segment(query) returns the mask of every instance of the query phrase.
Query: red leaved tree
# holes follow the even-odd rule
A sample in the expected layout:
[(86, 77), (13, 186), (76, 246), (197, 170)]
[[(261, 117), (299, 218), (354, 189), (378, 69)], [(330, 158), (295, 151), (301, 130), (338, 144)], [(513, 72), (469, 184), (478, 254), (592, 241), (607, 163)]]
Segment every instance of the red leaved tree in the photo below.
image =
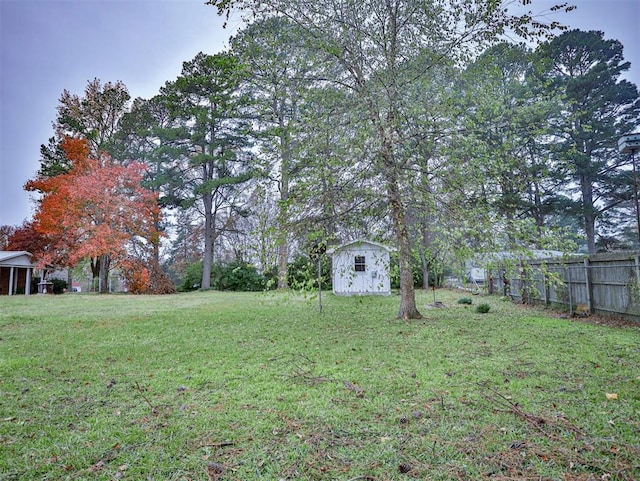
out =
[(12, 251), (27, 251), (32, 254), (33, 254), (36, 259), (40, 253), (45, 247), (48, 241), (35, 227), (33, 223), (34, 222), (26, 221), (19, 227), (14, 227), (11, 232), (7, 237), (4, 249)]
[(96, 266), (94, 277), (99, 277), (100, 292), (108, 292), (108, 274), (112, 264), (126, 258), (132, 250), (140, 251), (140, 247), (152, 249), (158, 241), (160, 235), (155, 226), (160, 214), (156, 195), (141, 186), (145, 166), (139, 163), (130, 163), (125, 166), (114, 163), (108, 153), (91, 157), (86, 140), (66, 137), (61, 144), (72, 165), (68, 172), (52, 177), (35, 179), (26, 183), (25, 189), (43, 193), (34, 218), (34, 228), (50, 241), (39, 257), (42, 264), (53, 263), (66, 266), (73, 266), (83, 259), (92, 259), (92, 266)]

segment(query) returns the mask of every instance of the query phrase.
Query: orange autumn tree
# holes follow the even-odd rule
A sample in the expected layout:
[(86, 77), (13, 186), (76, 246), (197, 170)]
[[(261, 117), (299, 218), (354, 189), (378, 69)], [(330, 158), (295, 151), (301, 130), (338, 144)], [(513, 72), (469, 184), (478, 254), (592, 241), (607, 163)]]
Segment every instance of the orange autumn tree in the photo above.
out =
[(42, 264), (63, 262), (65, 266), (72, 267), (85, 258), (97, 260), (100, 292), (108, 292), (108, 273), (113, 264), (130, 262), (130, 253), (157, 244), (160, 234), (155, 227), (160, 214), (156, 194), (140, 186), (145, 168), (143, 164), (134, 162), (126, 165), (116, 164), (108, 154), (90, 156), (87, 140), (67, 137), (62, 141), (62, 146), (72, 166), (67, 172), (53, 177), (39, 178), (27, 182), (24, 189), (43, 193), (34, 218), (34, 228), (50, 241), (39, 258)]

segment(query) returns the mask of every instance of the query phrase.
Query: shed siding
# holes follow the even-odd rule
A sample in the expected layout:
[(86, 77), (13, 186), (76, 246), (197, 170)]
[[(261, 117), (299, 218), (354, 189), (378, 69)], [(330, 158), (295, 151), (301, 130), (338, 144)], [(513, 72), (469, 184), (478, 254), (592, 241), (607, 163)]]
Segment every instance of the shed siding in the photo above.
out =
[[(386, 295), (390, 294), (389, 264), (390, 260), (389, 252), (384, 248), (364, 242), (347, 246), (336, 250), (333, 255), (333, 292), (337, 295)], [(356, 257), (365, 256), (365, 266), (363, 271), (356, 271)]]

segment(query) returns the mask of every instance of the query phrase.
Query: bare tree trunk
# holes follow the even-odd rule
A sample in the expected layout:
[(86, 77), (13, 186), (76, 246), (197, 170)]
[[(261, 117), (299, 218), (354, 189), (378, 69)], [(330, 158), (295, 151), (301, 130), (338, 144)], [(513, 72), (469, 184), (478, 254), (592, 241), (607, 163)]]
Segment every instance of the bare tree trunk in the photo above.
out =
[(99, 278), (100, 272), (100, 262), (101, 258), (102, 257), (98, 256), (96, 257), (92, 257), (90, 263), (92, 275), (92, 279), (94, 279)]
[(203, 198), (205, 214), (205, 242), (203, 260), (203, 270), (201, 282), (201, 289), (211, 289), (211, 276), (213, 252), (213, 229), (212, 222), (213, 224), (212, 211), (212, 198), (211, 194), (205, 194)]
[(288, 234), (288, 205), (289, 191), (288, 152), (283, 152), (282, 167), (280, 186), (280, 201), (278, 207), (278, 240), (277, 253), (278, 275), (278, 289), (288, 289), (288, 259), (289, 255)]
[(410, 245), (406, 223), (404, 216), (404, 210), (397, 191), (397, 185), (393, 186), (390, 185), (390, 198), (392, 209), (392, 214), (396, 235), (398, 250), (398, 255), (400, 266), (400, 292), (401, 300), (398, 313), (398, 317), (406, 320), (411, 319), (418, 319), (422, 317), (416, 305), (411, 264), (411, 256)]
[[(278, 289), (288, 289), (288, 245), (287, 241), (281, 239), (279, 244), (277, 253), (278, 259)], [(281, 235), (286, 235), (285, 231)]]
[(107, 253), (100, 256), (99, 269), (99, 293), (109, 293), (109, 284), (108, 286), (109, 279), (110, 257)]
[(596, 254), (595, 233), (595, 217), (593, 201), (593, 189), (592, 185), (588, 179), (582, 176), (581, 181), (583, 218), (586, 236), (588, 251), (590, 255)]
[(401, 300), (398, 313), (398, 317), (406, 320), (411, 319), (418, 319), (423, 318), (416, 305), (411, 260), (411, 248), (407, 226), (406, 211), (399, 186), (399, 167), (394, 154), (393, 143), (394, 132), (393, 127), (394, 115), (391, 110), (387, 115), (386, 123), (381, 119), (376, 105), (370, 97), (365, 97), (369, 111), (370, 118), (376, 129), (381, 140), (380, 155), (381, 166), (387, 185), (387, 195), (391, 210), (394, 229), (398, 251), (398, 256), (400, 279), (400, 292)]
[[(153, 239), (151, 239), (152, 249), (152, 255), (153, 261), (159, 265), (160, 263), (160, 242), (159, 235), (154, 235)], [(158, 212), (154, 217), (154, 225), (157, 233), (162, 232), (162, 228), (160, 220), (161, 215), (159, 210)]]
[(288, 259), (289, 255), (288, 230), (288, 210), (289, 188), (289, 179), (291, 164), (291, 141), (288, 132), (288, 127), (285, 123), (283, 112), (280, 112), (279, 126), (281, 131), (280, 138), (281, 160), (281, 176), (279, 185), (280, 195), (280, 201), (278, 207), (278, 248), (277, 253), (278, 275), (278, 289), (288, 289)]
[[(419, 223), (421, 228), (422, 238), (420, 249), (420, 257), (422, 266), (423, 282), (423, 289), (428, 290), (429, 286), (430, 263), (431, 259), (428, 259), (426, 253), (428, 248), (430, 253), (432, 251), (429, 248), (431, 244), (431, 232), (429, 226), (431, 220), (430, 209), (428, 205), (425, 205), (421, 210)], [(425, 184), (426, 176), (423, 176), (423, 184)], [(424, 190), (428, 191), (428, 187)]]
[(429, 263), (424, 253), (424, 246), (421, 250), (420, 254), (422, 271), (423, 279), (422, 287), (426, 290), (429, 288)]
[(397, 242), (400, 277), (400, 305), (398, 313), (398, 317), (406, 320), (411, 319), (418, 319), (423, 318), (416, 306), (414, 285), (411, 261), (411, 252), (405, 210), (399, 188), (395, 162), (391, 145), (384, 140), (381, 153), (385, 169), (388, 196), (391, 207), (393, 223)]

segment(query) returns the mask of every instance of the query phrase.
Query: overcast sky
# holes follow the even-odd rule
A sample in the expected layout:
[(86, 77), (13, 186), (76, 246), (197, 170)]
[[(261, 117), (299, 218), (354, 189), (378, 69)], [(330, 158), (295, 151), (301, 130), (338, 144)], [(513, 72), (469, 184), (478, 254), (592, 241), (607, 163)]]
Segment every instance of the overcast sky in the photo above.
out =
[[(180, 74), (182, 62), (190, 60), (200, 51), (211, 54), (224, 50), (231, 31), (222, 27), (223, 21), (217, 17), (215, 8), (204, 5), (204, 0), (0, 0), (0, 225), (18, 225), (33, 216), (33, 204), (23, 187), (26, 181), (34, 177), (39, 167), (39, 149), (53, 134), (52, 123), (55, 119), (58, 101), (63, 89), (81, 96), (88, 81), (97, 77), (103, 82), (123, 80), (132, 97), (151, 98), (167, 80), (173, 80)], [(603, 30), (606, 38), (619, 39), (624, 47), (625, 59), (633, 63), (627, 79), (640, 86), (640, 0), (572, 0), (579, 8), (566, 15), (553, 17), (572, 27), (588, 30)], [(531, 7), (536, 13), (562, 1), (557, 0), (533, 0)], [(238, 22), (231, 21), (231, 28), (238, 27)]]

